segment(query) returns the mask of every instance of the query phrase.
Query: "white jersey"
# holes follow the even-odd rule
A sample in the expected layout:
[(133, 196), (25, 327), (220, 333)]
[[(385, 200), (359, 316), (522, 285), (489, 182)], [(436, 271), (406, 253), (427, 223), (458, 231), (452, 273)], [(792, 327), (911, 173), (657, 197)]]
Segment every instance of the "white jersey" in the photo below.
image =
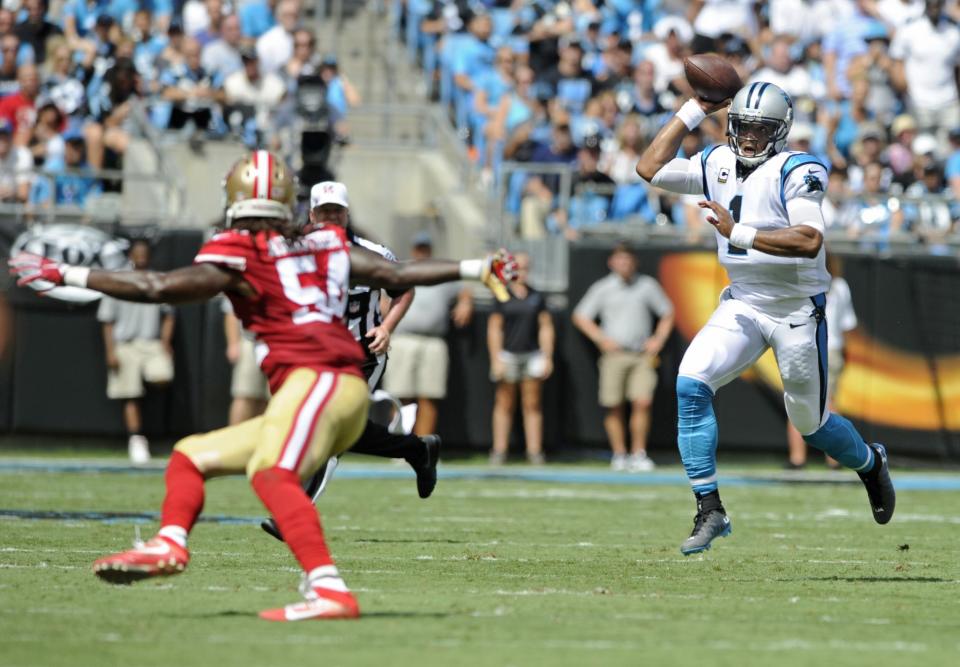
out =
[[(738, 224), (745, 224), (763, 231), (791, 227), (786, 206), (791, 199), (802, 197), (821, 204), (828, 178), (825, 166), (811, 154), (796, 152), (781, 152), (760, 165), (744, 179), (737, 178), (736, 157), (728, 145), (717, 145), (700, 152), (688, 161), (688, 170), (699, 179), (701, 191), (705, 197), (726, 207)], [(754, 249), (746, 250), (730, 245), (729, 241), (717, 232), (719, 261), (728, 272), (733, 297), (761, 308), (780, 301), (807, 298), (828, 291), (831, 277), (826, 269), (824, 247), (815, 258), (774, 256)]]

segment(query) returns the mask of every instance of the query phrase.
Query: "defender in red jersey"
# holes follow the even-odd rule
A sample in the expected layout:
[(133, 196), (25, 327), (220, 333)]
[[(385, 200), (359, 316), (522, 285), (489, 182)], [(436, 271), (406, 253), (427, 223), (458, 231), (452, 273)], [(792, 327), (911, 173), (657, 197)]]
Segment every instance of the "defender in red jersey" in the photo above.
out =
[(192, 266), (168, 272), (136, 271), (111, 272), (60, 264), (36, 255), (21, 254), (9, 262), (21, 285), (42, 280), (51, 286), (78, 285), (131, 301), (180, 303), (206, 300), (224, 291), (245, 328), (256, 333), (262, 366), (274, 392), (263, 415), (230, 427), (178, 441), (166, 470), (166, 490), (159, 533), (145, 544), (96, 560), (93, 571), (107, 582), (120, 584), (183, 571), (188, 562), (187, 537), (203, 508), (205, 479), (245, 471), (255, 491), (273, 517), (304, 572), (304, 601), (260, 613), (264, 619), (289, 621), (316, 618), (349, 618), (359, 616), (358, 604), (340, 577), (326, 546), (319, 517), (300, 485), (331, 457), (348, 449), (364, 429), (368, 402), (367, 387), (360, 369), (364, 356), (343, 322), (349, 280), (393, 290), (464, 279), (481, 280), (497, 293), (505, 293), (503, 281), (515, 278), (515, 262), (504, 250), (478, 260), (393, 263), (348, 242), (343, 229), (324, 226), (305, 235), (291, 222), (295, 185), (285, 164), (260, 150), (236, 164), (227, 177), (227, 230), (204, 245)]
[(307, 364), (318, 369), (348, 372), (363, 377), (360, 367), (365, 360), (362, 350), (346, 327), (345, 313), (350, 274), (350, 246), (344, 229), (330, 226), (290, 240), (279, 234), (252, 233), (244, 229), (229, 229), (216, 235), (203, 245), (194, 260), (194, 264), (209, 264), (242, 273), (246, 282), (256, 294), (253, 298), (231, 291), (225, 292), (245, 329), (257, 336), (256, 352), (262, 369), (268, 378), (273, 393), (282, 382), (284, 370), (296, 365)]

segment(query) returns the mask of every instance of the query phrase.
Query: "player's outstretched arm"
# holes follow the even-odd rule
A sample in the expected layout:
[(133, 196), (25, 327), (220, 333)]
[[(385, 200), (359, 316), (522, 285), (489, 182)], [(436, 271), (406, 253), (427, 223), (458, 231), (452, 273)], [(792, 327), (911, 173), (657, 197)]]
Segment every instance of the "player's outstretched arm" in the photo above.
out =
[(433, 259), (398, 263), (389, 261), (362, 247), (352, 245), (350, 249), (351, 267), (351, 280), (374, 287), (396, 290), (402, 290), (421, 285), (431, 285), (462, 280), (474, 280), (482, 282), (502, 301), (508, 298), (505, 283), (516, 279), (516, 263), (511, 254), (501, 251), (491, 254), (483, 259), (456, 261)]
[(11, 272), (18, 276), (18, 285), (22, 286), (37, 281), (49, 283), (51, 287), (63, 285), (89, 288), (122, 300), (155, 303), (182, 303), (208, 300), (223, 290), (239, 288), (244, 282), (240, 274), (209, 264), (198, 264), (168, 272), (146, 271), (106, 271), (62, 264), (40, 256), (28, 253), (21, 253), (9, 261)]
[(691, 190), (686, 178), (672, 178), (670, 174), (665, 174), (654, 183), (656, 175), (669, 163), (675, 159), (683, 139), (689, 132), (696, 128), (706, 116), (728, 105), (728, 100), (718, 103), (710, 103), (693, 97), (683, 105), (674, 117), (664, 125), (641, 155), (635, 170), (644, 180), (665, 189), (677, 192), (692, 194), (699, 193)]
[(721, 235), (729, 239), (731, 244), (742, 249), (752, 249), (776, 256), (815, 258), (821, 249), (823, 242), (823, 233), (812, 224), (800, 222), (790, 227), (774, 230), (761, 231), (752, 226), (736, 224), (728, 210), (715, 201), (698, 202), (700, 207), (709, 209), (713, 214), (706, 217), (707, 221), (714, 226)]

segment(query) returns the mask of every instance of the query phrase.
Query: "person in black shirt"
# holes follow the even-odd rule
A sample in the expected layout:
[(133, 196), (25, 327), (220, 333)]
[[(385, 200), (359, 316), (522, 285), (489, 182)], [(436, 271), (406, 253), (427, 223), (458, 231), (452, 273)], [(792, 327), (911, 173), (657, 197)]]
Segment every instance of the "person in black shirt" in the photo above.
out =
[[(521, 205), (520, 224), (521, 238), (528, 239), (542, 238), (546, 235), (545, 220), (554, 205), (554, 200), (560, 189), (560, 177), (556, 172), (547, 174), (533, 174), (526, 181)], [(577, 156), (577, 151), (572, 139), (569, 126), (565, 125), (553, 126), (550, 144), (534, 142), (529, 146), (528, 161), (536, 163), (573, 164)], [(517, 130), (505, 149), (505, 157), (514, 157), (515, 146), (526, 143), (523, 139), (529, 135), (533, 124), (526, 124)]]
[(559, 42), (559, 56), (556, 66), (542, 75), (540, 79), (548, 88), (552, 97), (556, 98), (565, 109), (576, 114), (582, 112), (587, 101), (590, 97), (594, 82), (589, 73), (582, 68), (583, 48), (582, 44), (574, 38), (564, 37)]
[(23, 43), (29, 44), (33, 47), (35, 62), (38, 66), (45, 61), (47, 40), (51, 37), (63, 34), (62, 28), (50, 22), (45, 19), (48, 7), (48, 0), (25, 0), (23, 5), (27, 12), (27, 18), (15, 26), (14, 32)]
[(518, 385), (520, 390), (527, 459), (532, 465), (541, 465), (544, 461), (542, 446), (543, 434), (543, 417), (541, 405), (542, 383), (552, 374), (555, 333), (552, 319), (546, 308), (544, 296), (527, 284), (530, 263), (529, 256), (519, 252), (516, 256), (518, 272), (517, 281), (509, 286), (510, 298), (505, 304), (497, 302), (488, 322), (488, 345), (491, 367), (491, 378), (496, 384), (495, 400), (492, 419), (493, 447), (490, 456), (490, 465), (502, 465), (506, 459), (515, 408)]
[[(626, 96), (623, 100), (626, 104), (621, 105), (621, 111), (635, 113), (649, 117), (664, 114), (668, 109), (663, 105), (657, 92), (654, 87), (656, 75), (654, 63), (650, 61), (642, 61), (633, 69), (633, 87), (627, 91)], [(622, 96), (618, 96), (619, 103)]]
[(558, 208), (554, 211), (554, 218), (558, 231), (571, 241), (579, 240), (581, 230), (593, 224), (605, 221), (608, 215), (614, 188), (616, 184), (610, 176), (599, 170), (600, 140), (598, 136), (587, 136), (577, 155), (577, 169), (571, 182), (569, 205), (568, 209)]
[(608, 47), (602, 55), (605, 65), (602, 71), (597, 75), (592, 93), (596, 95), (604, 91), (628, 88), (631, 83), (631, 72), (632, 44), (626, 40), (620, 40), (615, 44)]

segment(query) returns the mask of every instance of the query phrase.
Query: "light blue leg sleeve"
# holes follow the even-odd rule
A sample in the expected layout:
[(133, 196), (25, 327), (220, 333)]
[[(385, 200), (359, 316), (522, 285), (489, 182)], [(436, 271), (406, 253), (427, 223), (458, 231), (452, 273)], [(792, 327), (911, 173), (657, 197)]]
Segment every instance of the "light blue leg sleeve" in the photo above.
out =
[(690, 377), (679, 376), (676, 387), (678, 400), (678, 444), (683, 464), (694, 492), (699, 495), (717, 490), (716, 465), (716, 453), (718, 437), (717, 423), (712, 403), (713, 393), (707, 385)]
[(851, 422), (845, 418), (835, 413), (831, 413), (824, 425), (811, 435), (804, 436), (804, 440), (810, 445), (824, 452), (846, 467), (858, 471), (868, 470), (873, 466), (874, 460), (873, 451), (865, 442)]

